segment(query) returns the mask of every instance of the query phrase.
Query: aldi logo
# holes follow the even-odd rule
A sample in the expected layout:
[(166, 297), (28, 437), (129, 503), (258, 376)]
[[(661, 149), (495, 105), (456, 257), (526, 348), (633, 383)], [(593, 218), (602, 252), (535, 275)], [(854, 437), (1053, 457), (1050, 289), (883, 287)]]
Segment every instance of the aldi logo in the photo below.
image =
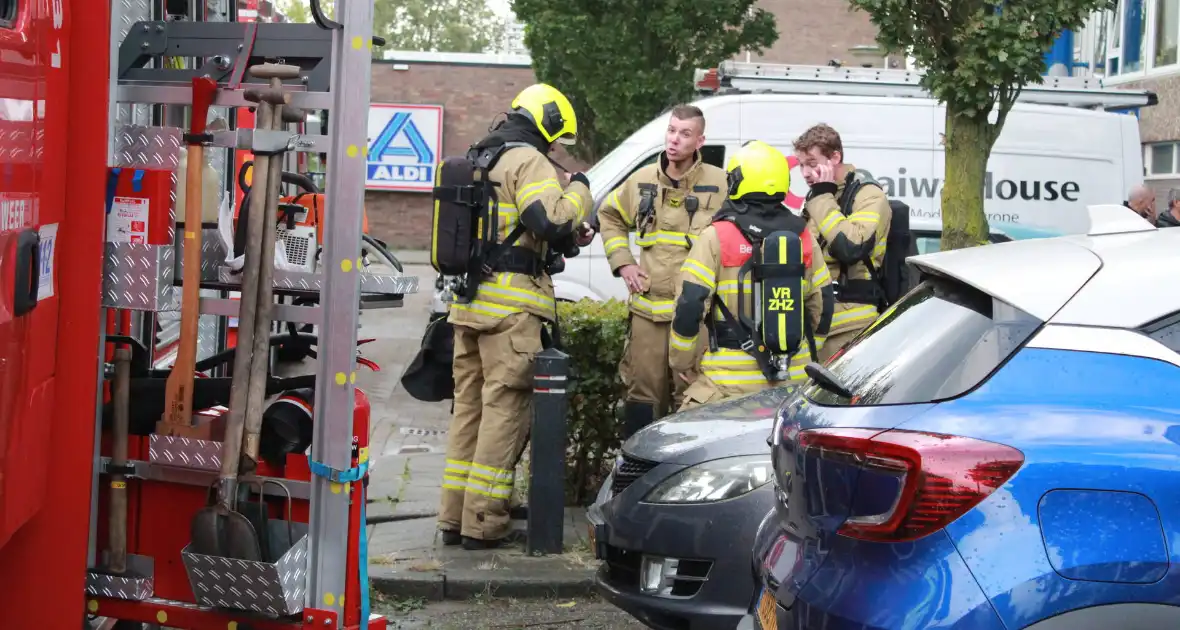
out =
[(442, 146), (443, 107), (438, 105), (372, 104), (369, 109), (368, 128), (369, 143), (366, 158), (366, 189), (386, 191), (431, 192), (434, 184), (435, 172)]

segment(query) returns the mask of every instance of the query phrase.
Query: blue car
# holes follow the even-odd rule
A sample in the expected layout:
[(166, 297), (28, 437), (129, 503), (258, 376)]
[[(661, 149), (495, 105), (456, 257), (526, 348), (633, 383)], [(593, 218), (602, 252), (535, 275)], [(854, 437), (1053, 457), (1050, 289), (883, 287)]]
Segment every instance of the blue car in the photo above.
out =
[(1122, 215), (1088, 235), (1024, 240), (910, 258), (923, 282), (824, 367), (809, 365), (810, 382), (782, 404), (768, 440), (772, 454), (774, 507), (758, 528), (753, 553), (755, 588), (739, 628), (841, 630), (961, 629), (982, 630), (1136, 630), (1180, 628), (1180, 558), (1180, 238), (1180, 230), (1159, 230)]

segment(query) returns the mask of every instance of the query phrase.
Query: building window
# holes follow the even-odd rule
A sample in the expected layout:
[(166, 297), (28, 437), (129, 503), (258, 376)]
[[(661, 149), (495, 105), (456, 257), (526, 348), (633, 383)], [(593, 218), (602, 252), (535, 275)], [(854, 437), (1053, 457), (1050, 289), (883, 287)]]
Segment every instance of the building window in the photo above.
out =
[(1115, 10), (1100, 12), (1091, 18), (1085, 30), (1105, 31), (1091, 34), (1097, 58), (1093, 65), (1096, 75), (1111, 77), (1125, 77), (1128, 81), (1147, 74), (1180, 72), (1180, 0), (1118, 0)]
[(1180, 142), (1163, 142), (1144, 145), (1144, 164), (1145, 176), (1149, 178), (1173, 178), (1180, 172), (1176, 159), (1180, 156)]

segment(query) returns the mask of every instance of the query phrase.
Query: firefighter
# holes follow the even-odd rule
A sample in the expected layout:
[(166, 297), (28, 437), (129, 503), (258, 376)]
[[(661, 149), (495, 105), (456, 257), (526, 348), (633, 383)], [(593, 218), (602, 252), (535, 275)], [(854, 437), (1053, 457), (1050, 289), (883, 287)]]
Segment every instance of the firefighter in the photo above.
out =
[(804, 132), (794, 143), (794, 149), (810, 191), (806, 199), (803, 213), (812, 232), (817, 235), (834, 283), (836, 304), (829, 334), (820, 353), (821, 362), (825, 362), (847, 345), (878, 317), (879, 289), (863, 259), (869, 257), (876, 270), (882, 268), (892, 212), (883, 190), (877, 186), (862, 186), (858, 188), (847, 215), (843, 210), (845, 187), (855, 178), (856, 167), (843, 161), (843, 143), (836, 130), (825, 124), (818, 124)]
[[(722, 169), (703, 162), (700, 150), (705, 141), (705, 120), (702, 110), (689, 104), (673, 107), (665, 137), (665, 149), (652, 164), (640, 168), (608, 196), (597, 213), (601, 237), (613, 273), (625, 281), (629, 292), (629, 332), (619, 370), (627, 389), (624, 414), (624, 439), (680, 404), (686, 384), (673, 378), (668, 367), (668, 340), (680, 267), (695, 239), (724, 201), (725, 175)], [(629, 233), (635, 231), (641, 251), (638, 265), (629, 246)]]
[[(534, 356), (542, 350), (542, 323), (556, 321), (555, 296), (544, 253), (551, 250), (564, 251), (575, 239), (592, 201), (587, 177), (582, 172), (561, 176), (546, 155), (558, 144), (574, 144), (578, 126), (572, 105), (559, 90), (544, 84), (535, 84), (522, 90), (511, 103), (512, 110), (498, 127), (472, 147), (474, 151), (502, 151), (488, 172), (498, 201), (501, 242), (520, 224), (525, 229), (497, 260), (491, 273), (482, 278), (471, 301), (452, 304), (448, 320), (454, 326), (454, 405), (448, 440), (439, 521), (444, 543), (471, 550), (497, 547), (511, 538), (509, 503), (514, 483), (514, 466), (521, 456), (530, 426)], [(564, 191), (558, 177), (567, 181)]]
[[(681, 410), (739, 395), (760, 391), (776, 383), (795, 383), (806, 379), (804, 366), (817, 359), (818, 345), (826, 334), (834, 310), (830, 275), (817, 240), (802, 220), (783, 205), (790, 181), (790, 168), (783, 153), (761, 141), (751, 141), (734, 154), (727, 166), (727, 201), (702, 233), (682, 265), (679, 277), (681, 286), (671, 327), (670, 366), (680, 380), (689, 384)], [(707, 345), (699, 376), (694, 371), (699, 349)], [(699, 336), (702, 319), (706, 321), (707, 339)], [(780, 248), (781, 241), (794, 241), (793, 247)]]

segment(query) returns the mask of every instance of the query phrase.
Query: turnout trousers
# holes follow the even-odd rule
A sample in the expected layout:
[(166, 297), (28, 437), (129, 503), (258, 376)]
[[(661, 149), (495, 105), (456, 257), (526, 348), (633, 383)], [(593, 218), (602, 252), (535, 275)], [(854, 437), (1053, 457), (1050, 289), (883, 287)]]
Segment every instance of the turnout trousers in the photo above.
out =
[(454, 410), (449, 432), (439, 518), (439, 529), (458, 531), (464, 536), (484, 540), (502, 539), (510, 533), (509, 503), (514, 485), (515, 466), (522, 454), (531, 424), (534, 356), (542, 349), (541, 335), (542, 319), (526, 311), (508, 316), (486, 331), (456, 323), (454, 347)]
[(671, 330), (671, 322), (658, 322), (632, 314), (629, 321), (629, 332), (620, 366), (620, 373), (627, 392), (625, 402), (623, 439), (649, 424), (676, 410), (680, 406), (688, 385), (673, 374), (669, 366), (669, 341)]

